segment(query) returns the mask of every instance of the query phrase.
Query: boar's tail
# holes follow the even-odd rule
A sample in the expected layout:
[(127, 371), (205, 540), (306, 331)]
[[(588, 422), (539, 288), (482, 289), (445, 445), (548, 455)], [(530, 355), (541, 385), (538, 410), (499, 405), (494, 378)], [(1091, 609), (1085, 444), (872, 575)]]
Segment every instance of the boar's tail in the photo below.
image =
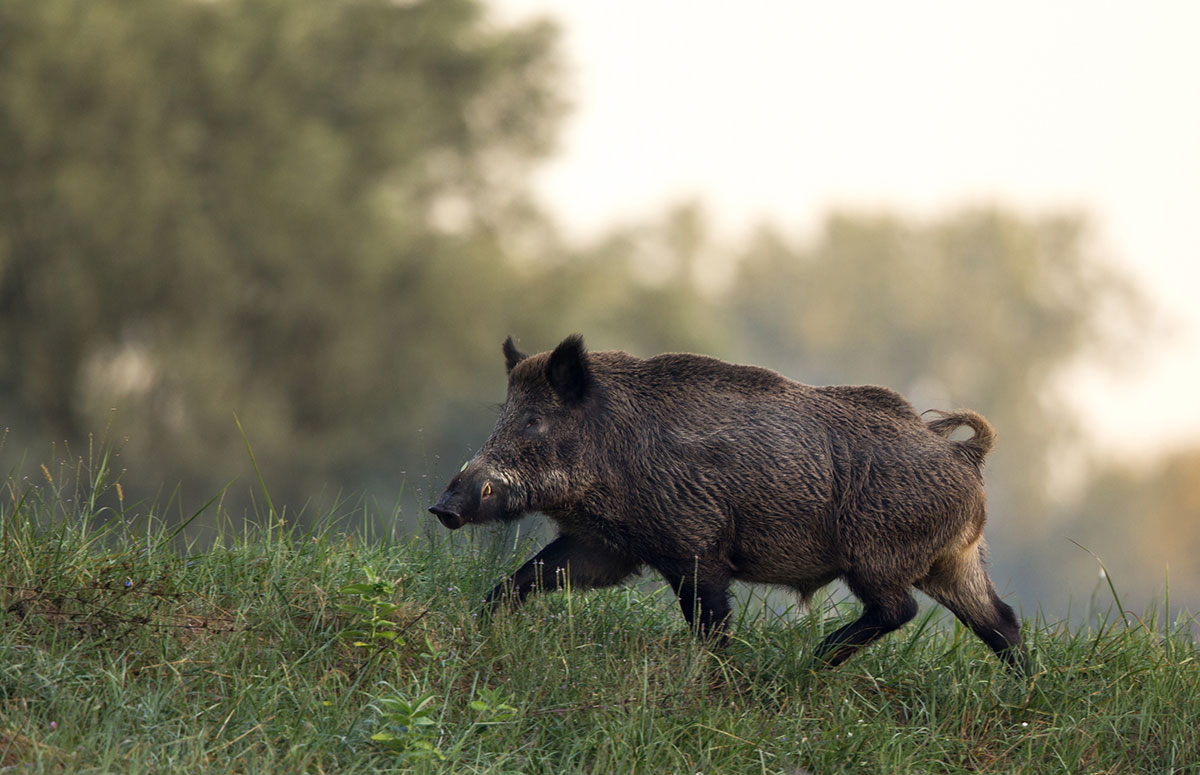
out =
[(967, 440), (954, 442), (959, 453), (978, 468), (982, 466), (985, 457), (995, 442), (995, 433), (992, 427), (984, 417), (976, 412), (964, 409), (953, 412), (945, 412), (938, 410), (929, 410), (940, 416), (927, 422), (927, 427), (935, 433), (947, 438), (958, 427), (966, 425), (973, 429), (975, 435)]

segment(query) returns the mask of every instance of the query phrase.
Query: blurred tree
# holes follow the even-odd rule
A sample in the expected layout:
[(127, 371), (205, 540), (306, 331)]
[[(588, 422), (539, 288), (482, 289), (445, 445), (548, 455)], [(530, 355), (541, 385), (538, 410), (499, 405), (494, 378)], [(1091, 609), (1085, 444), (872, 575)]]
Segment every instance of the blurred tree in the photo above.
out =
[(411, 442), (418, 416), (434, 417), (448, 386), (475, 372), (481, 341), (490, 341), (519, 290), (504, 282), (500, 226), (533, 219), (524, 201), (524, 167), (547, 150), (560, 109), (552, 28), (543, 23), (505, 29), (489, 24), (476, 0), (219, 0), (14, 0), (0, 4), (0, 405), (7, 424), (31, 423), (27, 438), (75, 439), (104, 424), (109, 407), (120, 407), (115, 430), (131, 437), (125, 452), (150, 463), (146, 481), (179, 476), (203, 494), (244, 466), (230, 411), (239, 410), (262, 457), (277, 462), (287, 495), (299, 499), (306, 474), (329, 473), (334, 483), (361, 484), (363, 463)]
[(644, 356), (678, 349), (709, 352), (724, 350), (725, 339), (716, 319), (720, 295), (703, 292), (698, 281), (697, 265), (706, 254), (717, 250), (711, 239), (707, 216), (700, 205), (686, 202), (642, 222), (615, 226), (592, 244), (557, 248), (558, 260), (542, 262), (539, 268), (539, 303), (537, 309), (540, 329), (552, 325), (538, 346), (548, 348), (573, 331), (586, 332), (589, 346), (604, 349), (624, 349)]
[[(249, 467), (231, 415), (238, 411), (277, 502), (294, 505), (367, 490), (390, 498), (403, 477), (424, 497), (484, 438), (505, 387), (498, 344), (510, 332), (530, 351), (551, 348), (564, 334), (581, 330), (591, 346), (640, 353), (689, 349), (767, 365), (808, 383), (883, 383), (905, 392), (920, 408), (968, 405), (987, 414), (1001, 434), (988, 476), (994, 510), (1032, 539), (1044, 535), (1051, 510), (1044, 493), (1058, 451), (1075, 437), (1063, 369), (1111, 341), (1105, 322), (1137, 308), (1135, 294), (1097, 260), (1083, 220), (968, 209), (929, 222), (856, 214), (834, 215), (811, 244), (766, 226), (737, 250), (716, 244), (703, 208), (684, 204), (581, 245), (565, 240), (525, 196), (528, 169), (548, 151), (562, 106), (553, 28), (541, 23), (505, 28), (489, 21), (477, 0), (7, 0), (0, 4), (0, 427), (14, 427), (4, 452), (109, 427), (123, 445), (127, 497), (153, 497), (156, 487), (182, 482), (189, 506)], [(732, 274), (728, 283), (712, 282), (705, 271), (720, 262)]]
[[(1193, 613), (1200, 598), (1200, 565), (1195, 561), (1200, 552), (1200, 448), (1173, 452), (1149, 467), (1131, 467), (1128, 463), (1110, 462), (1096, 466), (1089, 477), (1089, 485), (1078, 502), (1068, 509), (1068, 517), (1056, 532), (1072, 539), (1097, 556), (1109, 572), (1126, 608), (1139, 614), (1150, 600), (1160, 599), (1169, 580), (1171, 599), (1175, 607), (1188, 607)], [(1095, 579), (1096, 561), (1089, 553), (1080, 550), (1067, 553), (1067, 561), (1056, 564), (1059, 579)]]

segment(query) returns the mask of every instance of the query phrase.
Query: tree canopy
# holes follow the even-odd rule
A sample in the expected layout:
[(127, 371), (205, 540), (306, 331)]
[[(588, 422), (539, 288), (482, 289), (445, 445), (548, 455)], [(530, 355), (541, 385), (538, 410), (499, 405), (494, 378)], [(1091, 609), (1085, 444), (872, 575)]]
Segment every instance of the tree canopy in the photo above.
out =
[(397, 3), (381, 0), (23, 0), (0, 7), (0, 387), (10, 424), (23, 419), (55, 439), (75, 439), (109, 423), (103, 415), (113, 406), (130, 454), (207, 487), (228, 476), (233, 410), (295, 477), (394, 450), (411, 418), (431, 415), (448, 382), (467, 378), (476, 330), (496, 330), (515, 289), (499, 281), (505, 262), (497, 226), (522, 217), (525, 167), (546, 151), (560, 106), (552, 27), (541, 23), (503, 30), (487, 23), (480, 4), (467, 0)]

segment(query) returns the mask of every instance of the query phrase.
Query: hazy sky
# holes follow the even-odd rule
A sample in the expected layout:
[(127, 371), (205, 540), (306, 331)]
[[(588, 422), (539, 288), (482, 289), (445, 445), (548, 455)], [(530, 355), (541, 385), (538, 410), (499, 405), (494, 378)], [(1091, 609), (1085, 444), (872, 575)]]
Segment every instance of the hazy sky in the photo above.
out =
[(766, 216), (802, 237), (833, 207), (884, 207), (920, 217), (966, 203), (995, 202), (1026, 212), (1063, 207), (1084, 209), (1094, 217), (1101, 250), (1136, 277), (1149, 293), (1163, 322), (1120, 373), (1080, 375), (1065, 387), (1080, 394), (1079, 409), (1094, 428), (1097, 448), (1125, 454), (1200, 441), (1200, 225), (1200, 2), (1012, 2), (989, 4), (911, 0), (903, 3), (713, 2), (496, 0), (495, 9), (502, 20), (550, 14), (563, 26), (574, 110), (566, 123), (558, 156), (536, 178), (543, 203), (575, 234), (589, 235), (620, 219), (642, 219), (683, 198), (700, 198), (725, 234), (733, 236)]

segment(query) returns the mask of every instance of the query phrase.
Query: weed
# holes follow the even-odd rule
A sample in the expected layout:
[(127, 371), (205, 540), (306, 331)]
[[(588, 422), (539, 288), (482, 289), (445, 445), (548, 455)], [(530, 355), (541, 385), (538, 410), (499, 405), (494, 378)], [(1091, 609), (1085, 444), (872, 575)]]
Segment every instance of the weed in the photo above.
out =
[(390, 619), (401, 607), (389, 600), (395, 592), (395, 585), (378, 576), (370, 567), (362, 569), (368, 580), (345, 585), (337, 591), (343, 595), (352, 595), (358, 599), (354, 602), (337, 602), (337, 608), (356, 619), (355, 626), (342, 630), (341, 636), (350, 640), (355, 647), (372, 649), (385, 644), (403, 645), (403, 640), (399, 639), (398, 624)]
[(376, 700), (374, 704), (387, 728), (370, 736), (371, 740), (391, 753), (417, 758), (433, 757), (443, 761), (446, 757), (435, 745), (436, 738), (441, 735), (432, 713), (436, 695), (430, 694), (411, 702), (394, 693)]

